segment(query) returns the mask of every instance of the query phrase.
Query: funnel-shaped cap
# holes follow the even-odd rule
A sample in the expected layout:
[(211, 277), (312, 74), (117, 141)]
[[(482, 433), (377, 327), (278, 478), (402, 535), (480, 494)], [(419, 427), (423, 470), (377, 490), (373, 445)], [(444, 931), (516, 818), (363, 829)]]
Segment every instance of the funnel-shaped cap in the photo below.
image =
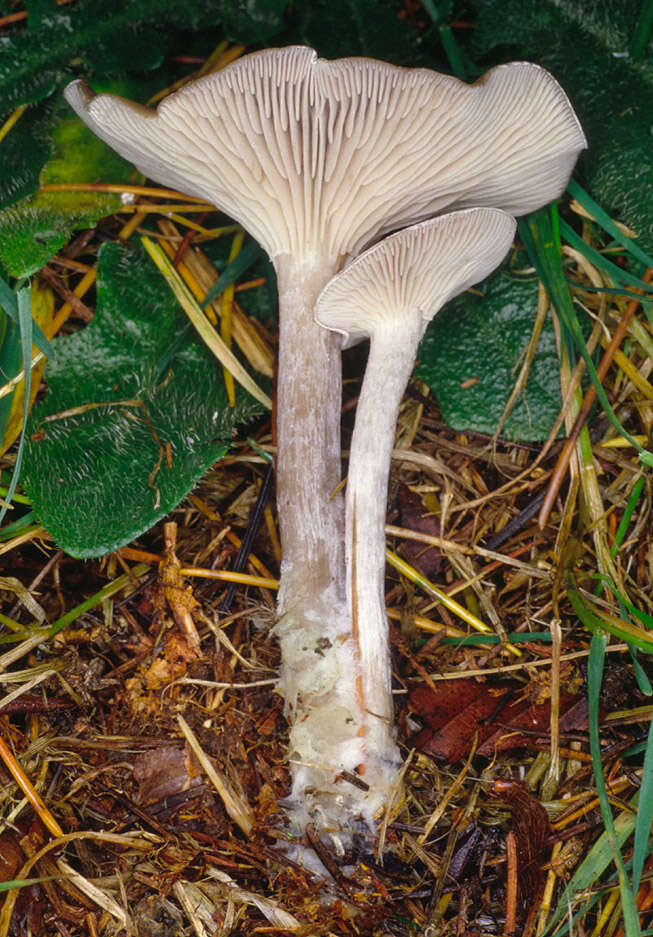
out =
[(321, 293), (315, 311), (315, 319), (321, 326), (343, 333), (347, 347), (388, 326), (393, 329), (418, 319), (422, 333), (432, 318), (446, 302), (486, 277), (501, 263), (513, 240), (516, 224), (512, 216), (500, 210), (484, 208), (474, 208), (444, 215), (410, 227), (386, 238), (363, 253), (329, 281)]
[(66, 99), (94, 132), (154, 180), (208, 200), (240, 222), (274, 257), (285, 252), (296, 257), (322, 255), (332, 260), (354, 254), (383, 234), (455, 207), (494, 206), (520, 216), (561, 195), (578, 155), (587, 142), (565, 94), (550, 73), (528, 62), (496, 67), (473, 85), (425, 69), (403, 69), (370, 59), (321, 60), (309, 47), (290, 47), (253, 53), (171, 95), (154, 111), (109, 94), (95, 95), (82, 80), (67, 87)]

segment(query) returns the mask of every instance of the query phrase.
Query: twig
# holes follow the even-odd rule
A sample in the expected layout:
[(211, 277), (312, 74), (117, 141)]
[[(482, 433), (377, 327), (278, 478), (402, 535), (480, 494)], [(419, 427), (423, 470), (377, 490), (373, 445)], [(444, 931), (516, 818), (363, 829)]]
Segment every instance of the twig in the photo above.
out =
[[(239, 549), (233, 564), (232, 572), (240, 573), (245, 566), (256, 534), (259, 529), (269, 495), (274, 472), (273, 465), (269, 464), (265, 474), (255, 503), (250, 514), (248, 524)], [(227, 614), (231, 608), (237, 587), (232, 583), (227, 590), (226, 594), (220, 606), (220, 614)]]
[(506, 883), (506, 911), (504, 933), (509, 937), (516, 934), (517, 891), (518, 885), (518, 879), (517, 874), (518, 866), (517, 847), (515, 834), (511, 830), (506, 837), (507, 882)]

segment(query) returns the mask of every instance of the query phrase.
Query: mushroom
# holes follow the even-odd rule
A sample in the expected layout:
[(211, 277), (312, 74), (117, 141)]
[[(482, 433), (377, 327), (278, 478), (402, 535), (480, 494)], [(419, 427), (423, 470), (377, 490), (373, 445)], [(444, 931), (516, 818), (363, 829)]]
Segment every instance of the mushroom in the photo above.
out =
[(473, 85), (423, 69), (403, 69), (363, 57), (325, 62), (309, 47), (289, 47), (253, 53), (167, 97), (154, 111), (109, 94), (95, 95), (82, 80), (67, 87), (66, 99), (93, 131), (152, 179), (208, 200), (242, 224), (270, 254), (278, 279), (280, 340), (277, 391), (277, 502), (283, 553), (276, 625), (282, 652), (281, 687), (291, 724), (291, 756), (297, 824), (301, 826), (310, 815), (320, 828), (350, 824), (347, 783), (335, 783), (342, 771), (355, 771), (361, 763), (364, 716), (356, 702), (356, 677), (345, 596), (344, 499), (334, 494), (340, 479), (340, 426), (341, 382), (340, 339), (315, 323), (312, 310), (321, 289), (345, 261), (385, 233), (453, 207), (492, 205), (521, 215), (560, 195), (586, 139), (566, 96), (551, 75), (534, 64), (520, 63), (495, 68)]
[[(329, 282), (318, 298), (315, 314), (317, 323), (344, 336), (344, 348), (369, 337), (369, 355), (358, 403), (350, 451), (346, 495), (346, 532), (347, 602), (352, 621), (360, 683), (358, 691), (365, 716), (363, 742), (365, 749), (375, 753), (376, 772), (372, 786), (376, 808), (387, 802), (397, 776), (393, 724), (390, 657), (384, 596), (385, 566), (385, 519), (389, 470), (399, 406), (413, 367), (418, 345), (429, 322), (447, 301), (487, 276), (499, 265), (511, 244), (517, 224), (511, 215), (496, 209), (476, 208), (447, 214), (400, 231), (368, 249)], [(367, 750), (363, 765), (371, 761)]]

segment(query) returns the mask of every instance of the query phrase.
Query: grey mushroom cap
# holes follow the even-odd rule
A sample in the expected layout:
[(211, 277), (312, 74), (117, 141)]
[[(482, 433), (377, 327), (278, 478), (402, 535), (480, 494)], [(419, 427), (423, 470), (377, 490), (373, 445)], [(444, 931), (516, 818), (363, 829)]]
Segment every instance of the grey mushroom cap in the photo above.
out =
[(329, 281), (320, 294), (315, 311), (317, 323), (342, 334), (346, 348), (385, 328), (400, 328), (409, 318), (421, 321), (421, 334), (433, 317), (446, 302), (486, 277), (500, 264), (510, 247), (517, 224), (512, 216), (503, 211), (489, 208), (474, 208), (443, 215), (407, 228), (387, 237), (364, 252)]
[(109, 94), (95, 95), (83, 81), (74, 81), (64, 92), (69, 103), (94, 132), (156, 182), (204, 198), (239, 221), (270, 253), (343, 258), (354, 255), (385, 233), (454, 208), (493, 206), (521, 216), (562, 194), (577, 157), (587, 142), (565, 93), (550, 74), (535, 64), (520, 62), (496, 67), (472, 85), (429, 70), (400, 68), (364, 57), (325, 61), (308, 47), (289, 47), (253, 53), (167, 97), (155, 111)]

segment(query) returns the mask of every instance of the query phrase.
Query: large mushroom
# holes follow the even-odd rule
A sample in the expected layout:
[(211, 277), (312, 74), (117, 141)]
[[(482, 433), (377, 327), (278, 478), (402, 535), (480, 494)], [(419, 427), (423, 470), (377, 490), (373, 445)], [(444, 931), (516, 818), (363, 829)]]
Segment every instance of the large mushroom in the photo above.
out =
[(347, 602), (356, 641), (357, 667), (365, 721), (363, 743), (367, 753), (363, 763), (369, 763), (368, 750), (378, 754), (372, 761), (377, 774), (365, 777), (370, 786), (365, 805), (373, 810), (387, 803), (397, 777), (391, 687), (391, 671), (385, 603), (385, 518), (389, 470), (399, 406), (411, 373), (418, 345), (429, 322), (447, 301), (490, 274), (501, 262), (512, 242), (516, 225), (513, 217), (497, 209), (477, 208), (447, 214), (405, 229), (381, 241), (356, 258), (326, 285), (316, 303), (316, 322), (343, 335), (344, 348), (369, 337), (370, 347), (351, 440), (346, 495), (346, 532)]
[(383, 234), (454, 207), (496, 206), (521, 215), (561, 195), (585, 138), (569, 102), (554, 78), (535, 64), (519, 63), (494, 68), (473, 85), (427, 70), (398, 68), (370, 59), (321, 60), (309, 47), (287, 47), (254, 53), (166, 98), (156, 112), (109, 94), (95, 95), (82, 80), (67, 87), (66, 99), (91, 129), (153, 180), (205, 198), (240, 222), (268, 251), (278, 274), (280, 339), (277, 396), (278, 445), (276, 483), (283, 556), (278, 604), (282, 665), (280, 684), (290, 719), (294, 798), (299, 826), (311, 815), (320, 828), (347, 826), (359, 808), (360, 797), (349, 799), (348, 784), (337, 777), (362, 765), (365, 716), (360, 707), (345, 589), (343, 499), (333, 494), (340, 480), (341, 339), (314, 323), (313, 308), (319, 292), (344, 262)]

